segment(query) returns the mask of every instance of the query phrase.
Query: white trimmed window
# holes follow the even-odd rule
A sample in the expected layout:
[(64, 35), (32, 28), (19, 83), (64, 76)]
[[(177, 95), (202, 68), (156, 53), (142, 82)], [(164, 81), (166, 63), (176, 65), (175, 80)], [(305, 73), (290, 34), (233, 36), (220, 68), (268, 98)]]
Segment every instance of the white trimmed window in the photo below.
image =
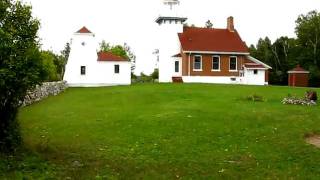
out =
[(202, 71), (202, 56), (200, 55), (195, 55), (194, 57), (193, 70), (196, 71)]
[(235, 56), (230, 56), (229, 61), (229, 70), (232, 71), (237, 71), (237, 57)]
[(213, 56), (212, 59), (212, 71), (220, 71), (220, 56)]

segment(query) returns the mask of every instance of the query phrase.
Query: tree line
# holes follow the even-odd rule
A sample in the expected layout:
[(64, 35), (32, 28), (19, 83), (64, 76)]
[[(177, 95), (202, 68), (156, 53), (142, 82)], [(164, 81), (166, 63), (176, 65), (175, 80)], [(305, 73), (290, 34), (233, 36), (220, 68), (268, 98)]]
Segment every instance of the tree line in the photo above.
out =
[(49, 50), (43, 51), (40, 52), (40, 58), (42, 59), (43, 67), (45, 73), (43, 77), (43, 81), (51, 82), (54, 81), (58, 81), (63, 80), (64, 73), (65, 71), (65, 67), (68, 60), (71, 49), (70, 47), (70, 43), (66, 43), (64, 50), (61, 51), (60, 54), (56, 54), (53, 52)]
[(273, 68), (270, 72), (269, 76), (269, 83), (276, 85), (288, 85), (288, 76), (287, 71), (288, 71), (299, 65), (310, 72), (309, 79), (309, 85), (315, 87), (320, 87), (320, 13), (315, 10), (310, 12), (305, 15), (301, 15), (297, 18), (295, 31), (297, 38), (291, 38), (284, 36), (280, 37), (273, 42), (267, 37), (259, 39), (257, 45), (251, 45), (249, 48), (251, 55), (269, 65)]

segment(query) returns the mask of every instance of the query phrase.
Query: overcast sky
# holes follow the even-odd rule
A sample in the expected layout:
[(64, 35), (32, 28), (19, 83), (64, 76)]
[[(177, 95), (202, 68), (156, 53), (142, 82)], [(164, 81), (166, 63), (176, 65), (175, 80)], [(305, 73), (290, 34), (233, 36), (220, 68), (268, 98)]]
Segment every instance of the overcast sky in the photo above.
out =
[[(158, 26), (154, 21), (161, 12), (162, 0), (56, 0), (24, 0), (33, 6), (33, 13), (41, 22), (41, 28), (39, 34), (43, 49), (48, 49), (58, 52), (62, 50), (66, 42), (70, 40), (74, 32), (85, 26), (97, 35), (96, 36), (100, 42), (103, 39), (112, 44), (122, 44), (125, 42), (132, 48), (137, 57), (137, 72), (144, 71), (149, 74), (152, 70), (155, 59), (152, 53), (156, 46), (155, 38), (156, 34), (155, 31)], [(305, 14), (312, 10), (320, 10), (320, 0), (214, 0), (181, 0), (180, 10), (184, 17), (188, 17), (187, 23), (202, 27), (209, 18), (216, 28), (226, 28), (226, 20), (228, 16), (233, 16), (236, 28), (247, 45), (256, 44), (259, 38), (267, 36), (274, 40), (280, 36), (284, 36), (295, 37), (294, 29), (295, 27), (295, 21), (300, 14)]]

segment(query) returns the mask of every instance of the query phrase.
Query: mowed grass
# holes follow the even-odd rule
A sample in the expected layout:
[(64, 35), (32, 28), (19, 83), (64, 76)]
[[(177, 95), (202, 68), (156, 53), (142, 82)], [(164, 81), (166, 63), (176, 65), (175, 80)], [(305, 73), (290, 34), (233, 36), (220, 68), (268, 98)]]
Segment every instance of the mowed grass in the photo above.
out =
[[(26, 165), (3, 175), (9, 177), (30, 177), (34, 178), (43, 177), (81, 179), (179, 179), (252, 178), (285, 179), (289, 178), (306, 179), (320, 179), (320, 149), (306, 143), (304, 139), (305, 134), (320, 132), (320, 106), (311, 107), (288, 105), (282, 105), (281, 100), (289, 94), (303, 96), (307, 89), (302, 88), (225, 85), (191, 84), (144, 84), (131, 86), (96, 88), (70, 88), (60, 95), (21, 109), (19, 119), (26, 147), (31, 151), (37, 165), (33, 163), (31, 168)], [(245, 97), (257, 93), (265, 98), (266, 102), (254, 102), (245, 100)], [(22, 158), (19, 163), (30, 162), (30, 156)]]

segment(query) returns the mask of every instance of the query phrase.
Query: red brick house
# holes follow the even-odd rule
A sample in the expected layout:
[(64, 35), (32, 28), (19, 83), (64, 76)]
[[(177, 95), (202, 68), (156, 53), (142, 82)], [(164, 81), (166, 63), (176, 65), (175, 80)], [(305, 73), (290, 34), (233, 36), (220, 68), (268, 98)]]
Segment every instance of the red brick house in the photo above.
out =
[(268, 71), (271, 67), (250, 56), (249, 50), (234, 27), (233, 21), (233, 17), (229, 17), (227, 20), (227, 29), (208, 28), (188, 27), (183, 27), (183, 32), (178, 34), (181, 49), (179, 53), (173, 56), (175, 62), (174, 64), (175, 68), (173, 79), (177, 79), (182, 78), (184, 82), (222, 83), (235, 83), (242, 84), (263, 85), (268, 84)]

